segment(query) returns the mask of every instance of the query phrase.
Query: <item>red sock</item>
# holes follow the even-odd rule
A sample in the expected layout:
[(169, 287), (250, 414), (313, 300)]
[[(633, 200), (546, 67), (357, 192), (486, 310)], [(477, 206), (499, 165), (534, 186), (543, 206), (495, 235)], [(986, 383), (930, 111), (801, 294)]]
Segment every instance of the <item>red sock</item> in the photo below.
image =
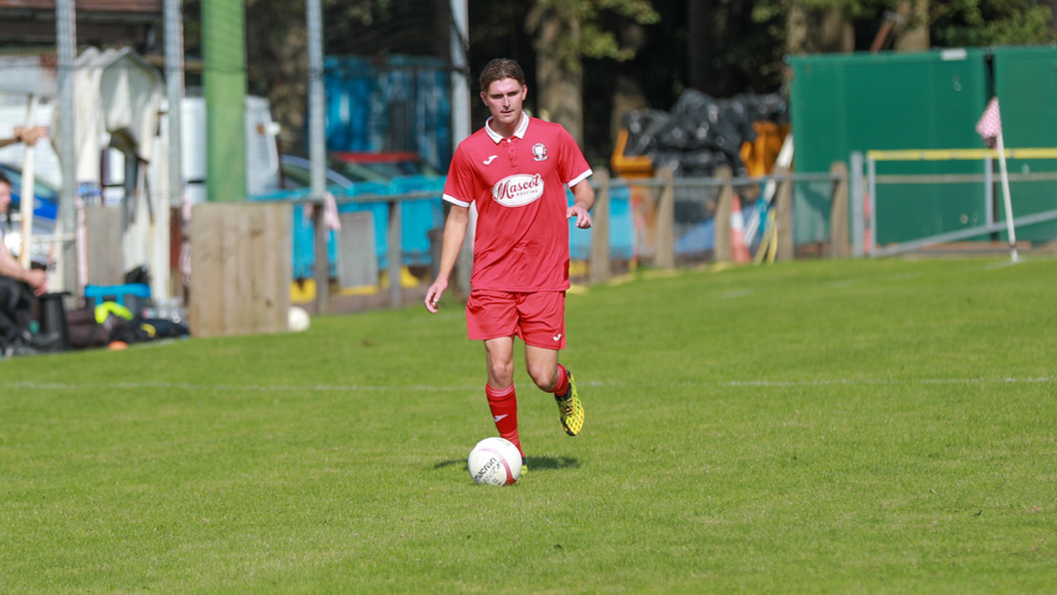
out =
[(485, 390), (493, 419), (501, 437), (513, 443), (521, 451), (518, 428), (517, 415), (517, 402), (514, 384), (504, 390), (497, 390), (486, 384)]
[(565, 397), (569, 389), (568, 374), (567, 370), (560, 364), (558, 364), (558, 379), (553, 393), (560, 397)]

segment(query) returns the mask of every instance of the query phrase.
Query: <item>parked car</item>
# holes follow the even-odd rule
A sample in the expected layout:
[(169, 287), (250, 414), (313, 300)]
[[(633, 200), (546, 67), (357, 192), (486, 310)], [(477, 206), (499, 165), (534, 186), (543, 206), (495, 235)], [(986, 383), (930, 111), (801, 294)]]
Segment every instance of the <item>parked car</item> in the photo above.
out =
[[(281, 188), (288, 190), (311, 187), (311, 163), (309, 159), (300, 156), (285, 154), (280, 157), (280, 166), (282, 174)], [(342, 189), (351, 188), (355, 183), (368, 181), (379, 182), (384, 182), (385, 178), (367, 171), (359, 171), (353, 168), (348, 168), (342, 163), (336, 160), (328, 159), (326, 175), (326, 183), (328, 187), (336, 187)]]
[(433, 177), (440, 176), (441, 172), (417, 153), (413, 152), (383, 152), (377, 153), (336, 151), (329, 154), (330, 158), (346, 165), (349, 171), (362, 172), (370, 172), (387, 180), (399, 177), (410, 176), (420, 176)]

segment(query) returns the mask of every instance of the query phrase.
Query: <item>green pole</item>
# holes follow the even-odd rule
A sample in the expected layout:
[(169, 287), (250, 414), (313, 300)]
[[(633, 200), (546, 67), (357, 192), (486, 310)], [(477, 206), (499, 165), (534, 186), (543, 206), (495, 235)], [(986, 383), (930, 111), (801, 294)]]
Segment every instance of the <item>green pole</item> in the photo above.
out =
[(242, 0), (202, 0), (202, 36), (204, 64), (204, 91), (206, 103), (207, 198), (208, 202), (230, 202), (246, 200), (246, 159), (244, 107), (246, 85), (244, 6)]

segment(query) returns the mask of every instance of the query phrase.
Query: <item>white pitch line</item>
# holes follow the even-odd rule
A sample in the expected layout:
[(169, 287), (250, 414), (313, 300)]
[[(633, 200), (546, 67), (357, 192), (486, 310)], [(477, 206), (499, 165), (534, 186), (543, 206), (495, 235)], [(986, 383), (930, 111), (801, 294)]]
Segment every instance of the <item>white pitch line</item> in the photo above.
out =
[[(286, 385), (246, 385), (150, 382), (75, 383), (28, 382), (0, 382), (0, 388), (64, 390), (101, 389), (130, 390), (153, 389), (179, 389), (250, 392), (330, 392), (459, 391), (480, 389), (478, 385), (454, 385), (444, 386), (422, 385), (388, 386), (356, 385), (314, 385), (308, 386)], [(687, 386), (740, 388), (767, 387), (803, 387), (841, 385), (846, 386), (916, 385), (983, 384), (1042, 384), (1057, 383), (1057, 376), (1019, 378), (1014, 377), (1000, 378), (900, 379), (840, 379), (797, 381), (763, 380), (741, 381), (714, 381), (658, 383), (632, 383), (617, 381), (588, 381), (581, 385), (587, 387), (615, 387), (636, 388)]]
[(1025, 383), (1048, 383), (1057, 382), (1057, 377), (1038, 377), (1036, 378), (973, 378), (961, 379), (957, 378), (947, 379), (910, 379), (906, 380), (894, 379), (846, 379), (803, 381), (740, 381), (718, 382), (717, 385), (732, 387), (775, 386), (816, 386), (839, 385), (932, 385), (955, 384), (1004, 383), (1010, 384)]
[(202, 390), (237, 391), (305, 392), (360, 392), (383, 391), (429, 390), (457, 390), (464, 387), (448, 386), (444, 387), (419, 385), (401, 386), (337, 385), (292, 386), (288, 385), (244, 385), (148, 382), (82, 383), (9, 382), (11, 383), (0, 383), (0, 387), (64, 390), (103, 389), (124, 389), (128, 390), (147, 389), (179, 389)]

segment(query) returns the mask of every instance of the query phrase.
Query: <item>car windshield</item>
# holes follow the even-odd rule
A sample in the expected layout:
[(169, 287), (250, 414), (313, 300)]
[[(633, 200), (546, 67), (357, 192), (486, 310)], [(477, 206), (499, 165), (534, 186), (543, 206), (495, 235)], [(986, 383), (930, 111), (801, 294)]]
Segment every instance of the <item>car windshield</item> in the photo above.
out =
[(414, 153), (408, 152), (381, 153), (334, 152), (333, 156), (343, 165), (334, 167), (339, 170), (343, 168), (361, 172), (367, 172), (383, 181), (389, 180), (400, 177), (417, 176), (436, 177), (441, 175), (440, 171), (426, 160)]
[[(344, 163), (334, 160), (328, 160), (327, 183), (345, 187), (351, 182), (376, 181), (386, 181), (383, 177), (367, 169), (351, 164)], [(309, 162), (303, 158), (285, 157), (282, 164), (283, 175), (287, 182), (298, 187), (311, 187), (311, 172)]]
[(329, 167), (355, 180), (360, 181), (385, 182), (392, 176), (387, 175), (383, 172), (378, 171), (360, 164), (343, 162), (336, 160), (328, 160)]
[(370, 162), (362, 164), (362, 166), (387, 178), (392, 178), (401, 176), (424, 175), (431, 175), (425, 172), (415, 162)]

